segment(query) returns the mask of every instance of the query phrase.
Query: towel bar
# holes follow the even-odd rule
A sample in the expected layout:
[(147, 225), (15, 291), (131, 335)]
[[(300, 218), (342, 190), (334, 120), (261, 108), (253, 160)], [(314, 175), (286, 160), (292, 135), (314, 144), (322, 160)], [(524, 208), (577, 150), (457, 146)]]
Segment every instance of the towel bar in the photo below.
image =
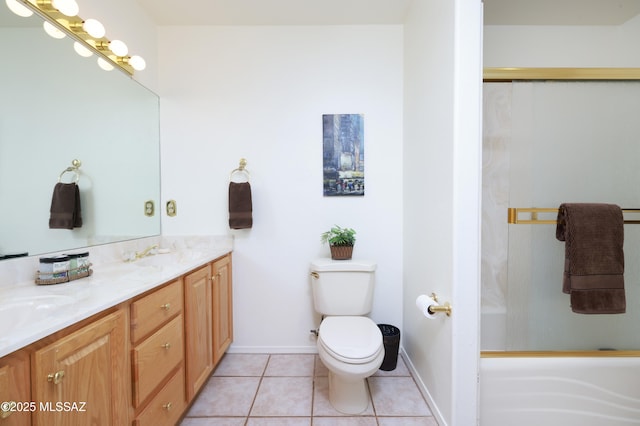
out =
[(68, 167), (60, 173), (58, 180), (58, 182), (61, 182), (63, 175), (68, 172), (75, 172), (75, 182), (78, 183), (80, 175), (79, 169), (82, 164), (80, 160), (75, 159), (72, 161), (72, 165)]
[(249, 171), (246, 168), (247, 161), (245, 158), (241, 158), (239, 162), (239, 167), (233, 170), (230, 174), (230, 181), (231, 179), (235, 173), (243, 173), (247, 176), (247, 181), (249, 181), (250, 175)]
[[(509, 224), (557, 224), (556, 219), (558, 211), (558, 208), (508, 208), (508, 216), (507, 220)], [(622, 209), (623, 214), (630, 215), (638, 215), (636, 219), (625, 219), (624, 224), (640, 224), (640, 209), (633, 208), (631, 209), (626, 209)], [(519, 218), (521, 213), (524, 214), (529, 214), (528, 218), (524, 219)], [(554, 214), (553, 218), (546, 216), (548, 218), (542, 218), (539, 216), (549, 215)]]

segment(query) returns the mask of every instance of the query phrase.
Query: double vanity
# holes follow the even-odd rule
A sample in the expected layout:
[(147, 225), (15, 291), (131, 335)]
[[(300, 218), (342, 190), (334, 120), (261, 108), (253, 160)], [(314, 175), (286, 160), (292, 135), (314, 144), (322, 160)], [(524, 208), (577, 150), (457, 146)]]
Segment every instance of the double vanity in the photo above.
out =
[(56, 425), (85, 424), (108, 425), (170, 425), (178, 422), (232, 342), (233, 334), (232, 309), (232, 240), (223, 238), (214, 243), (187, 248), (175, 244), (167, 253), (144, 257), (131, 262), (116, 261), (94, 264), (92, 276), (63, 284), (44, 286), (25, 283), (0, 289), (0, 425)]

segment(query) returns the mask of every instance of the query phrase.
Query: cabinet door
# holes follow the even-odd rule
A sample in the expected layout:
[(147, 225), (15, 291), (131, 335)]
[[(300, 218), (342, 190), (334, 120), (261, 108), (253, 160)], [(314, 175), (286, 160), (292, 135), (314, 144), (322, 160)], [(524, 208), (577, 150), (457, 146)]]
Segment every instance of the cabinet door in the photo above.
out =
[(34, 425), (50, 426), (55, 425), (129, 425), (130, 397), (130, 384), (127, 380), (128, 376), (126, 347), (125, 314), (121, 311), (116, 311), (34, 353), (34, 363), (32, 388), (34, 400), (39, 408), (33, 415)]
[(0, 425), (5, 426), (26, 426), (31, 424), (31, 415), (30, 411), (33, 411), (29, 405), (31, 400), (30, 383), (30, 360), (28, 352), (24, 351), (19, 351), (0, 359)]
[(231, 255), (229, 254), (213, 263), (213, 271), (212, 282), (213, 298), (212, 302), (213, 308), (213, 363), (214, 367), (218, 363), (233, 340), (233, 325), (232, 292)]
[(185, 299), (184, 321), (185, 325), (186, 367), (187, 397), (189, 402), (208, 378), (213, 368), (212, 344), (211, 273), (211, 266), (207, 265), (185, 276), (184, 281), (185, 289), (184, 293)]

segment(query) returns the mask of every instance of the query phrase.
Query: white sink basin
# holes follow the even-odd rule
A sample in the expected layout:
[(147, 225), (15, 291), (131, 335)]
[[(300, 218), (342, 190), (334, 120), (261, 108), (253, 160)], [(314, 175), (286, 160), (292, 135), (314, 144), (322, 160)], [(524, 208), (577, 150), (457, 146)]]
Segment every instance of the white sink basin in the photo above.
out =
[(62, 314), (77, 300), (74, 297), (62, 295), (51, 295), (43, 295), (15, 297), (0, 301), (0, 336), (8, 332), (15, 331), (16, 328), (24, 326), (30, 323), (42, 320), (48, 316)]
[(131, 262), (131, 264), (139, 267), (146, 267), (151, 266), (161, 268), (165, 265), (175, 262), (175, 257), (167, 254), (162, 255), (157, 255), (149, 256), (139, 259), (135, 261)]
[(187, 250), (163, 254), (152, 255), (141, 258), (130, 263), (139, 267), (153, 267), (161, 270), (164, 266), (169, 265), (182, 264), (196, 260), (203, 256), (202, 252)]

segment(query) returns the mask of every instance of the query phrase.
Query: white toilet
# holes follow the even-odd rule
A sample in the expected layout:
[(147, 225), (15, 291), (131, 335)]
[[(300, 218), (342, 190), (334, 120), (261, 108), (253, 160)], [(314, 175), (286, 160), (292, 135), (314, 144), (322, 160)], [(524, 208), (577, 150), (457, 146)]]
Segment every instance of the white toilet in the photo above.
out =
[(327, 258), (315, 260), (311, 264), (311, 282), (315, 310), (324, 316), (318, 331), (317, 347), (320, 359), (329, 371), (329, 396), (332, 407), (345, 414), (359, 414), (368, 408), (368, 393), (365, 379), (377, 371), (384, 359), (384, 350), (382, 334), (377, 325), (369, 318), (365, 316), (371, 311), (373, 299), (375, 263), (366, 261), (348, 260), (335, 261)]

